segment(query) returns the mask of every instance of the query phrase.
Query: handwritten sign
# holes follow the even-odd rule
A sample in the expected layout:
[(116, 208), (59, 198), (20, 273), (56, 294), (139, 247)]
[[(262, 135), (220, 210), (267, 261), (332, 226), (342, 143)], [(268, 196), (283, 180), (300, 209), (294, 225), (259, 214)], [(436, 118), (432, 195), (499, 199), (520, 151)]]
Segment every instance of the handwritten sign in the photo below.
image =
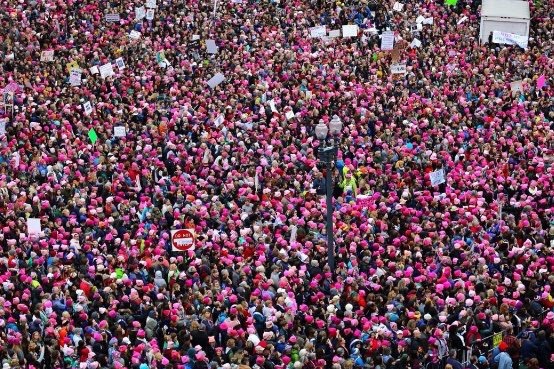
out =
[(41, 231), (42, 231), (41, 227), (41, 223), (39, 218), (28, 218), (27, 221), (27, 229), (28, 235), (40, 235)]
[(154, 15), (155, 11), (154, 9), (148, 9), (146, 12), (146, 19), (151, 21), (152, 20), (154, 19)]
[(114, 137), (125, 137), (126, 135), (126, 128), (123, 126), (114, 126), (113, 130), (114, 132)]
[(157, 1), (155, 0), (146, 0), (146, 7), (149, 8), (153, 9), (157, 7)]
[(493, 37), (492, 39), (493, 43), (505, 44), (512, 45), (516, 45), (524, 49), (528, 48), (528, 36), (519, 35), (511, 33), (499, 31), (493, 31)]
[(105, 14), (105, 21), (108, 22), (120, 22), (120, 15), (115, 13), (108, 13), (110, 14)]
[(422, 44), (420, 40), (416, 38), (415, 38), (411, 41), (413, 42), (409, 45), (413, 48), (417, 48), (421, 47)]
[(407, 64), (392, 64), (391, 67), (391, 74), (405, 74), (407, 70), (406, 65)]
[(105, 78), (114, 75), (112, 64), (108, 62), (108, 63), (105, 64), (99, 67), (99, 71), (102, 78)]
[(213, 89), (225, 80), (225, 76), (221, 73), (216, 73), (211, 79), (207, 81), (208, 86)]
[(141, 33), (135, 30), (131, 30), (131, 32), (129, 34), (129, 38), (136, 40), (140, 38), (141, 37)]
[(309, 29), (311, 38), (319, 38), (323, 37), (327, 35), (326, 27), (324, 26), (317, 26)]
[(358, 26), (356, 25), (343, 25), (342, 28), (342, 34), (343, 38), (352, 37), (357, 37), (358, 33)]
[(50, 62), (54, 61), (54, 50), (45, 50), (41, 52), (41, 56), (40, 61), (43, 62)]
[(331, 38), (337, 38), (341, 36), (341, 31), (340, 29), (338, 30), (330, 30), (328, 34), (328, 37)]
[(392, 31), (386, 31), (382, 33), (381, 40), (381, 49), (384, 50), (393, 50), (394, 46), (394, 32)]
[(431, 185), (434, 186), (440, 185), (446, 181), (445, 176), (444, 169), (440, 169), (438, 170), (430, 173), (430, 175)]
[(395, 2), (394, 6), (393, 4), (393, 10), (399, 12), (401, 12), (403, 10), (404, 4), (398, 2)]
[(83, 107), (85, 115), (89, 115), (91, 114), (93, 110), (92, 105), (89, 100), (83, 104)]
[(72, 69), (70, 73), (70, 75), (69, 82), (71, 86), (79, 86), (81, 85), (82, 71), (79, 69)]
[(144, 6), (140, 6), (142, 7), (135, 7), (135, 19), (137, 20), (141, 20), (145, 18), (146, 16), (146, 10)]
[(502, 341), (502, 332), (498, 332), (494, 334), (492, 338), (493, 346), (494, 347), (498, 347)]
[(122, 57), (118, 57), (120, 58), (117, 58), (115, 62), (116, 62), (117, 68), (118, 66), (119, 71), (123, 71), (121, 70), (125, 69), (125, 63)]
[(207, 52), (210, 54), (216, 54), (218, 50), (215, 40), (209, 39), (207, 41), (206, 39), (206, 44)]

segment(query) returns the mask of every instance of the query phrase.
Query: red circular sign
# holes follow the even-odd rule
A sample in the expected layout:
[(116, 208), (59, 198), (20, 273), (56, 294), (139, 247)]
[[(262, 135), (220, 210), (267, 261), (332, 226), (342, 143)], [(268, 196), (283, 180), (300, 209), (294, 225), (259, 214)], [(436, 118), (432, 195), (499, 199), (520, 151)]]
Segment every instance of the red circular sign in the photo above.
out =
[(173, 234), (172, 241), (173, 250), (178, 251), (187, 251), (194, 248), (194, 243), (195, 237), (194, 233), (186, 229), (176, 230)]

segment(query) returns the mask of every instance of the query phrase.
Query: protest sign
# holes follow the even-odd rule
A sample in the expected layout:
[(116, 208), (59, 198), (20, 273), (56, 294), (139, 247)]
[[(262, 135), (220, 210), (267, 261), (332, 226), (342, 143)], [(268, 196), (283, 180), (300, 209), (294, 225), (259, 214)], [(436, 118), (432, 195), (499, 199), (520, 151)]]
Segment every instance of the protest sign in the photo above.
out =
[(338, 30), (330, 30), (328, 36), (330, 38), (337, 38), (341, 36), (341, 31), (340, 29)]
[(70, 73), (69, 82), (71, 86), (79, 86), (81, 85), (82, 71), (79, 69), (72, 69)]
[(78, 69), (80, 68), (78, 63), (76, 61), (72, 61), (66, 64), (66, 66), (67, 72), (70, 73), (72, 69)]
[(206, 44), (207, 52), (210, 54), (216, 54), (218, 50), (215, 40), (208, 39), (207, 41), (206, 39)]
[(125, 63), (122, 57), (118, 57), (120, 58), (117, 58), (115, 62), (116, 62), (117, 68), (118, 66), (119, 71), (123, 71), (121, 70), (125, 69)]
[(546, 84), (546, 76), (544, 75), (542, 75), (538, 77), (537, 82), (537, 87), (538, 89), (542, 89)]
[(92, 144), (96, 144), (95, 143), (98, 139), (97, 133), (95, 132), (94, 128), (91, 128), (88, 132), (88, 136)]
[(277, 113), (278, 113), (278, 109), (277, 111), (274, 100), (269, 100), (268, 103), (272, 112)]
[(399, 12), (401, 12), (403, 10), (404, 4), (398, 2), (395, 2), (394, 6), (393, 4), (393, 10)]
[(42, 232), (40, 219), (38, 218), (27, 218), (27, 231), (28, 235), (38, 235)]
[(357, 37), (358, 33), (358, 26), (356, 25), (343, 25), (342, 28), (342, 34), (343, 38), (350, 37)]
[(326, 31), (326, 26), (317, 26), (309, 29), (311, 38), (320, 38), (326, 36), (327, 32)]
[(89, 70), (92, 75), (97, 74), (99, 73), (99, 69), (98, 66), (94, 66), (89, 69)]
[(434, 18), (432, 17), (428, 17), (427, 19), (426, 17), (422, 23), (428, 25), (433, 25), (434, 23)]
[(214, 121), (214, 123), (215, 127), (219, 127), (224, 121), (224, 117), (223, 115), (219, 115)]
[(458, 25), (459, 25), (468, 20), (468, 17), (466, 16), (461, 17), (458, 21), (457, 24)]
[(445, 0), (445, 4), (451, 6), (456, 6), (458, 1), (459, 0)]
[(141, 33), (137, 31), (133, 30), (129, 33), (129, 37), (132, 39), (136, 40), (140, 38), (141, 37)]
[(200, 35), (193, 35), (191, 40), (194, 41), (200, 40)]
[(421, 47), (422, 44), (420, 40), (416, 38), (414, 38), (411, 43), (410, 46), (413, 48), (417, 48)]
[(41, 56), (40, 61), (43, 62), (52, 62), (54, 59), (54, 50), (45, 50), (41, 52)]
[(444, 169), (440, 169), (430, 173), (430, 177), (431, 183), (432, 186), (436, 186), (441, 184), (445, 182), (446, 181), (445, 176)]
[(518, 80), (510, 83), (510, 87), (512, 94), (512, 96), (515, 96), (518, 92), (522, 92), (523, 90), (523, 84), (522, 80)]
[(381, 49), (384, 50), (392, 50), (394, 46), (394, 32), (392, 31), (386, 31), (382, 33), (381, 38)]
[(114, 73), (113, 69), (112, 64), (108, 62), (108, 63), (105, 64), (99, 67), (99, 71), (102, 78), (105, 78), (113, 75)]
[(528, 48), (528, 36), (524, 36), (506, 32), (498, 31), (493, 31), (493, 37), (492, 39), (493, 43), (507, 44), (512, 45), (516, 45), (524, 49)]
[(90, 115), (92, 113), (93, 109), (91, 104), (90, 101), (88, 101), (83, 104), (83, 107), (85, 115)]
[(214, 88), (218, 85), (225, 80), (225, 76), (221, 73), (216, 73), (211, 79), (207, 81), (208, 86), (213, 89)]
[(153, 9), (157, 7), (157, 1), (155, 0), (146, 0), (146, 7), (149, 8)]
[(392, 64), (390, 70), (391, 70), (391, 74), (405, 74), (407, 70), (406, 65), (407, 64)]
[(141, 20), (145, 18), (146, 16), (146, 10), (144, 6), (140, 6), (142, 7), (135, 7), (135, 19), (137, 20)]
[(0, 136), (2, 136), (6, 134), (6, 126), (9, 119), (7, 118), (4, 118), (0, 119)]
[(421, 15), (419, 15), (416, 19), (416, 24), (420, 24), (424, 22), (426, 18)]
[(107, 13), (109, 14), (105, 14), (105, 21), (108, 22), (120, 22), (120, 15), (115, 13)]
[(155, 11), (154, 9), (148, 9), (146, 12), (146, 19), (148, 20), (152, 20), (154, 19), (154, 15)]
[(494, 334), (492, 339), (493, 347), (494, 348), (498, 347), (502, 341), (503, 338), (502, 333), (503, 332), (498, 332)]
[(294, 112), (291, 110), (290, 110), (285, 113), (285, 116), (288, 121), (289, 120), (293, 119), (295, 116)]
[(125, 137), (126, 135), (126, 128), (123, 126), (114, 126), (113, 130), (114, 132), (114, 137)]

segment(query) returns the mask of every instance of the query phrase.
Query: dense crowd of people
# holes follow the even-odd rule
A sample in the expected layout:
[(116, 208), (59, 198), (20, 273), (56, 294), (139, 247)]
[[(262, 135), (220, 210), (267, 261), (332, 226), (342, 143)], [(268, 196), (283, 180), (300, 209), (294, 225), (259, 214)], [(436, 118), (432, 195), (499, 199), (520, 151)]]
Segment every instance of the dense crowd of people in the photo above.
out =
[[(402, 11), (393, 10), (396, 1), (307, 0), (151, 1), (2, 0), (0, 7), (0, 83), (4, 99), (0, 145), (0, 364), (2, 369), (114, 368), (119, 369), (353, 369), (553, 369), (554, 355), (554, 203), (553, 199), (554, 37), (552, 1), (530, 3), (532, 20), (528, 47), (479, 42), (480, 1), (402, 0)], [(330, 121), (336, 114), (343, 123), (333, 180), (336, 268), (328, 267), (325, 222), (326, 171), (319, 163), (315, 124)], [(172, 251), (171, 230), (195, 229), (194, 250)], [(310, 28), (322, 25), (329, 31), (356, 24), (359, 28), (355, 37), (310, 37)], [(380, 50), (382, 33), (394, 30), (394, 50)], [(432, 185), (430, 176), (443, 169), (446, 182)], [(406, 74), (391, 74), (392, 63), (406, 64)], [(218, 85), (209, 80), (220, 72), (225, 79)]]

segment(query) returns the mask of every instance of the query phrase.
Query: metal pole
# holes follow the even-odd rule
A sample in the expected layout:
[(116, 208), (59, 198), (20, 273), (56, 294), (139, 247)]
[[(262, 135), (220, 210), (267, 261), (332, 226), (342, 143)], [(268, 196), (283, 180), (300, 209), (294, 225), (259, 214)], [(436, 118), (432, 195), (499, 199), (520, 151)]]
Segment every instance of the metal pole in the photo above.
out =
[(333, 186), (332, 171), (334, 163), (333, 156), (334, 150), (325, 153), (326, 173), (326, 208), (327, 206), (326, 223), (327, 242), (328, 250), (328, 262), (330, 269), (331, 273), (334, 273), (335, 268), (334, 255), (334, 245), (333, 222), (333, 206), (332, 202), (333, 194)]

